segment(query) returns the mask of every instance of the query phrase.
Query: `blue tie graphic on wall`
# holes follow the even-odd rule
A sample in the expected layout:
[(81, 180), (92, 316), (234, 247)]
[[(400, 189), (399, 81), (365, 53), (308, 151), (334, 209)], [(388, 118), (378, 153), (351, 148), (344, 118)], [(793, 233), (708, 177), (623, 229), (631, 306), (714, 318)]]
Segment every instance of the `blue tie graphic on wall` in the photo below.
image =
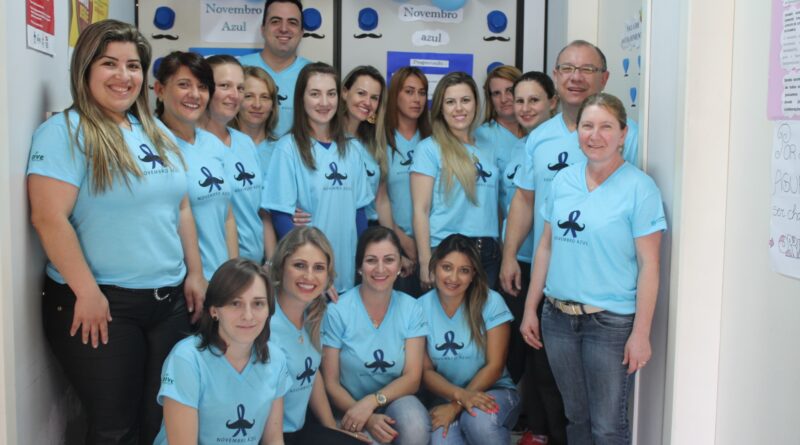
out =
[(580, 216), (581, 212), (579, 210), (575, 210), (570, 213), (568, 217), (568, 221), (564, 222), (558, 221), (558, 227), (565, 230), (562, 236), (566, 236), (570, 232), (573, 238), (577, 238), (577, 232), (583, 231), (585, 229), (585, 225), (582, 225), (577, 222)]
[(370, 171), (366, 163), (366, 162), (364, 163), (366, 172), (368, 177), (374, 177), (376, 173), (375, 171)]
[(211, 172), (207, 167), (202, 167), (201, 170), (205, 177), (205, 180), (197, 182), (203, 187), (208, 187), (208, 192), (211, 193), (215, 187), (217, 191), (221, 191), (221, 185), (225, 181), (221, 178), (214, 177)]
[(442, 357), (447, 356), (448, 352), (452, 352), (453, 357), (458, 355), (457, 350), (463, 349), (464, 343), (455, 343), (455, 335), (453, 330), (445, 332), (444, 337), (444, 343), (435, 346), (436, 351), (443, 351)]
[(507, 179), (512, 180), (513, 180), (518, 170), (521, 166), (520, 164), (516, 164), (513, 171), (508, 176), (507, 174)]
[(247, 430), (253, 428), (255, 422), (254, 419), (252, 421), (248, 421), (244, 418), (245, 414), (245, 408), (243, 404), (239, 404), (237, 407), (237, 412), (238, 418), (234, 421), (227, 421), (226, 426), (227, 428), (235, 431), (232, 437), (236, 437), (241, 433), (243, 437), (247, 437)]
[(140, 144), (139, 148), (143, 155), (138, 157), (139, 160), (145, 163), (151, 163), (151, 170), (156, 168), (156, 163), (164, 167), (164, 163), (160, 156), (152, 151), (152, 150), (149, 146), (145, 144)]
[(558, 163), (553, 164), (548, 164), (548, 170), (557, 172), (564, 168), (568, 166), (567, 162), (568, 158), (568, 152), (560, 152), (557, 158)]
[(238, 172), (235, 179), (242, 182), (242, 186), (249, 185), (253, 185), (252, 180), (256, 177), (255, 173), (246, 172), (244, 166), (241, 162), (236, 162), (235, 166)]
[(338, 185), (343, 186), (343, 180), (347, 179), (347, 175), (338, 172), (338, 165), (334, 162), (330, 162), (329, 167), (331, 173), (325, 176), (325, 178), (333, 181), (331, 185)]
[(308, 37), (318, 39), (324, 39), (326, 35), (313, 32), (320, 28), (322, 23), (322, 16), (319, 10), (315, 8), (304, 8), (302, 15), (303, 27), (306, 32), (303, 35), (304, 38)]
[(637, 88), (635, 87), (631, 87), (630, 89), (630, 93), (631, 103), (632, 101), (631, 107), (636, 107)]
[(408, 150), (406, 154), (406, 160), (400, 162), (400, 165), (405, 166), (410, 166), (413, 162), (413, 156), (414, 150)]
[(371, 363), (365, 362), (364, 366), (369, 369), (373, 369), (372, 373), (376, 373), (380, 370), (382, 373), (386, 373), (388, 368), (395, 366), (395, 362), (390, 362), (384, 361), (384, 352), (380, 349), (376, 349), (373, 354), (375, 361)]
[(306, 383), (311, 383), (311, 377), (315, 374), (316, 370), (311, 367), (312, 363), (312, 357), (306, 357), (304, 364), (305, 368), (301, 373), (296, 376), (296, 379), (301, 382), (301, 386)]
[(491, 173), (484, 170), (481, 163), (479, 162), (475, 162), (476, 172), (476, 181), (481, 180), (485, 183), (487, 182), (486, 178), (492, 177)]
[(628, 58), (624, 58), (622, 61), (623, 68), (624, 72), (624, 77), (628, 77), (629, 76), (628, 71), (630, 63), (630, 59)]
[(372, 8), (364, 8), (359, 11), (358, 20), (358, 25), (361, 30), (366, 32), (352, 35), (356, 39), (362, 39), (369, 38), (378, 39), (382, 38), (382, 34), (368, 32), (377, 28), (379, 21), (379, 16), (377, 11)]

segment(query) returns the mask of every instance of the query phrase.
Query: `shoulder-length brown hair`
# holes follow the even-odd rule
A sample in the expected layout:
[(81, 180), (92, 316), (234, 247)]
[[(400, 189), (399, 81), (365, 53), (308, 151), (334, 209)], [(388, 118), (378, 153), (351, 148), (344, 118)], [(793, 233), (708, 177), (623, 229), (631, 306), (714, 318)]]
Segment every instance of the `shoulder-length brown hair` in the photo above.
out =
[[(245, 81), (250, 77), (260, 80), (266, 85), (268, 93), (272, 102), (272, 106), (270, 110), (270, 115), (267, 119), (264, 124), (266, 139), (270, 141), (274, 141), (278, 138), (273, 134), (278, 123), (279, 115), (279, 104), (278, 100), (277, 87), (273, 79), (266, 71), (259, 67), (251, 66), (243, 66)], [(242, 126), (240, 121), (240, 117), (243, 111), (240, 111), (231, 123), (232, 128), (242, 131)]]
[[(409, 66), (401, 68), (393, 73), (388, 88), (384, 128), (387, 147), (391, 147), (393, 154), (399, 154), (397, 147), (395, 136), (395, 132), (398, 126), (398, 97), (401, 92), (406, 79), (411, 76), (418, 77), (427, 92), (429, 86), (427, 78), (419, 68)], [(420, 139), (428, 138), (431, 134), (431, 127), (427, 99), (422, 103), (422, 112), (417, 121), (417, 128), (420, 134)]]

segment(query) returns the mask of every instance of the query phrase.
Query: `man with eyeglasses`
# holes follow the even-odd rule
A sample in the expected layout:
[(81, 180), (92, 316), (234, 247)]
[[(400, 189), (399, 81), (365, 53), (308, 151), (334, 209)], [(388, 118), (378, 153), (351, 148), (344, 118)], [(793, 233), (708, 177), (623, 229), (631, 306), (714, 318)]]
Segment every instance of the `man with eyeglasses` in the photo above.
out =
[[(561, 106), (561, 112), (535, 129), (527, 138), (525, 164), (514, 180), (517, 188), (510, 207), (500, 273), (500, 283), (503, 290), (511, 295), (525, 297), (530, 279), (530, 270), (521, 270), (516, 257), (533, 224), (533, 251), (528, 253), (529, 257), (534, 258), (544, 226), (540, 213), (554, 176), (563, 168), (586, 159), (578, 144), (577, 125), (578, 109), (586, 98), (603, 90), (609, 77), (605, 55), (594, 45), (584, 40), (577, 40), (570, 43), (560, 51), (552, 74)], [(551, 427), (549, 434), (551, 444), (565, 443), (565, 431), (552, 431), (554, 425), (565, 425), (563, 406), (548, 366), (544, 349), (536, 351), (528, 347), (526, 373), (535, 375), (532, 380), (528, 377), (526, 387), (537, 388), (524, 395), (529, 406), (535, 406), (534, 413), (528, 412), (529, 417), (545, 417)], [(628, 131), (623, 150), (623, 159), (637, 166), (638, 150), (638, 126), (628, 119)], [(531, 425), (534, 434), (541, 434)], [(523, 314), (513, 314), (521, 318)], [(541, 305), (538, 312), (541, 318)]]

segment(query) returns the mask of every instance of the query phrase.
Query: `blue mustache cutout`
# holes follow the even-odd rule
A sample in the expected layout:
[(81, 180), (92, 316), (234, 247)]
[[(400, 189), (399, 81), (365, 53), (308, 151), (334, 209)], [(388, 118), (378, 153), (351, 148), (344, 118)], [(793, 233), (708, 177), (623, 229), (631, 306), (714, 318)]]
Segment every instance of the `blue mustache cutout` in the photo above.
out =
[(209, 188), (208, 192), (211, 193), (216, 186), (217, 191), (221, 191), (221, 186), (219, 185), (224, 183), (224, 179), (214, 177), (210, 171), (207, 167), (202, 167), (201, 172), (205, 175), (206, 179), (203, 181), (198, 181), (199, 185)]
[(175, 35), (167, 34), (155, 34), (151, 35), (151, 39), (158, 40), (165, 39), (169, 40), (174, 41), (179, 39), (179, 36)]
[(146, 163), (149, 162), (151, 163), (151, 169), (156, 169), (156, 164), (160, 164), (163, 168), (165, 166), (163, 161), (160, 156), (152, 152), (149, 146), (145, 144), (141, 144), (139, 147), (144, 154), (144, 157), (140, 156), (137, 158), (141, 161)]
[(374, 177), (376, 173), (375, 171), (370, 171), (365, 162), (365, 169), (368, 177)]
[(324, 39), (325, 37), (324, 33), (323, 35), (309, 32), (307, 32), (303, 34), (303, 38), (309, 38), (307, 37), (318, 39)]
[(568, 156), (568, 152), (561, 152), (558, 156), (558, 163), (554, 164), (548, 164), (548, 170), (553, 171), (559, 171), (564, 168), (568, 166), (567, 162)]
[(237, 411), (238, 419), (235, 421), (230, 421), (226, 422), (226, 427), (230, 429), (235, 429), (236, 431), (232, 437), (236, 437), (241, 432), (243, 437), (247, 436), (247, 429), (250, 429), (254, 426), (255, 422), (254, 420), (249, 422), (244, 419), (245, 409), (244, 404), (239, 404), (237, 407)]
[(507, 179), (512, 180), (513, 180), (517, 172), (520, 167), (520, 164), (517, 164), (514, 168), (513, 172), (508, 175), (507, 174)]
[(373, 356), (376, 360), (372, 363), (365, 363), (364, 365), (366, 368), (373, 369), (373, 374), (380, 370), (381, 372), (386, 373), (388, 368), (395, 366), (395, 362), (388, 362), (384, 361), (384, 352), (380, 349), (374, 350)]
[(400, 162), (400, 165), (405, 166), (411, 165), (413, 162), (413, 156), (414, 150), (410, 150), (406, 153), (408, 159)]
[(331, 173), (325, 176), (325, 178), (333, 181), (333, 185), (343, 185), (342, 180), (347, 179), (347, 174), (340, 174), (338, 171), (338, 165), (334, 162), (330, 162), (329, 166)]
[(288, 96), (283, 96), (279, 94), (278, 93), (277, 97), (279, 105), (284, 101), (288, 99)]
[(479, 162), (475, 162), (475, 166), (477, 170), (476, 175), (477, 175), (476, 180), (476, 181), (479, 179), (486, 183), (486, 178), (488, 178), (492, 176), (491, 172), (486, 172), (483, 168), (481, 163)]
[(256, 175), (253, 173), (246, 172), (244, 166), (241, 162), (238, 162), (234, 165), (239, 173), (235, 178), (238, 181), (242, 181), (242, 185), (252, 185), (252, 179), (254, 179)]
[(508, 37), (493, 36), (489, 36), (487, 37), (483, 37), (484, 42), (485, 41), (496, 41), (509, 42), (511, 39)]
[(436, 345), (435, 348), (438, 351), (444, 351), (443, 356), (447, 356), (448, 352), (452, 352), (453, 356), (458, 355), (457, 350), (464, 348), (464, 343), (456, 343), (454, 340), (455, 336), (453, 331), (447, 331), (444, 335), (445, 342), (439, 345)]
[(562, 236), (567, 236), (567, 234), (571, 233), (573, 238), (577, 238), (577, 232), (585, 230), (585, 225), (578, 224), (577, 221), (580, 216), (581, 212), (579, 210), (575, 210), (570, 213), (568, 217), (568, 221), (564, 222), (558, 222), (558, 227), (565, 230)]
[(378, 39), (382, 38), (382, 34), (367, 33), (364, 33), (360, 34), (355, 34), (352, 36), (356, 39), (358, 39), (371, 38)]

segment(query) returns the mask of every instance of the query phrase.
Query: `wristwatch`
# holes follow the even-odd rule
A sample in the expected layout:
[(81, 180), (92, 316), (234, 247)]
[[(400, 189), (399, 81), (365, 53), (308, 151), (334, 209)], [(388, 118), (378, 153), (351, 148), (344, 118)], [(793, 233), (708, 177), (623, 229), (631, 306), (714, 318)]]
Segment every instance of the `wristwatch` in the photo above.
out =
[(388, 403), (388, 399), (387, 398), (384, 394), (380, 392), (377, 392), (373, 395), (375, 395), (376, 400), (379, 407), (383, 407), (384, 406)]

